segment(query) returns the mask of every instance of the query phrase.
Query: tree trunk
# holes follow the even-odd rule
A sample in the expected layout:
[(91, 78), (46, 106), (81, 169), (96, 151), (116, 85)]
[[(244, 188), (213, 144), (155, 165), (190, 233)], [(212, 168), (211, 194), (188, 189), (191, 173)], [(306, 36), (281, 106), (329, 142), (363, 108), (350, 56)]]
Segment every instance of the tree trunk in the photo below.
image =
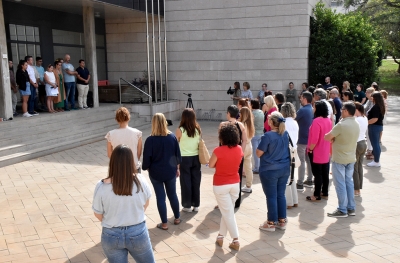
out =
[(397, 60), (395, 56), (392, 56), (394, 60), (394, 62), (398, 64), (397, 74), (398, 72), (400, 75), (400, 61)]

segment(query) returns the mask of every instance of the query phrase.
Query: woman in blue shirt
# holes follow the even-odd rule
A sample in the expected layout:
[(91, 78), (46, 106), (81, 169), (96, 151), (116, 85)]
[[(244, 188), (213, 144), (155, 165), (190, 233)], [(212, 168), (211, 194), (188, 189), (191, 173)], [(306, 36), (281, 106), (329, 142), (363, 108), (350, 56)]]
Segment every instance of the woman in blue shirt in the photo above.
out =
[(290, 171), (289, 137), (287, 131), (285, 131), (285, 120), (280, 112), (273, 112), (268, 118), (268, 123), (271, 128), (271, 131), (267, 132), (261, 137), (261, 141), (256, 152), (257, 156), (260, 157), (260, 165), (259, 170), (261, 183), (267, 200), (268, 218), (266, 222), (259, 226), (260, 230), (269, 231), (275, 231), (275, 228), (286, 229), (287, 220), (286, 215), (286, 204), (285, 191)]
[(181, 155), (178, 141), (174, 134), (169, 131), (167, 127), (167, 122), (165, 116), (161, 113), (156, 113), (152, 119), (152, 128), (151, 135), (147, 139), (144, 146), (142, 170), (148, 170), (148, 171), (151, 182), (153, 185), (157, 201), (157, 206), (162, 223), (158, 224), (157, 227), (164, 230), (168, 230), (166, 200), (166, 195), (167, 195), (175, 217), (174, 224), (177, 225), (181, 223), (178, 198), (176, 192), (176, 178), (180, 176), (179, 168), (181, 161)]

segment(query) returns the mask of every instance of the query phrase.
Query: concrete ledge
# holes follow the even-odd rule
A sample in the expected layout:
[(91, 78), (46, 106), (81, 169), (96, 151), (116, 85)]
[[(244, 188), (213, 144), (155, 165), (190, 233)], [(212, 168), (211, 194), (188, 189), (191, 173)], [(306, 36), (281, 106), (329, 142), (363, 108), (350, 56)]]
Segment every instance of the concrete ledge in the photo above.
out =
[[(153, 105), (153, 113), (163, 113), (166, 117), (167, 119), (176, 120), (180, 119), (182, 111), (185, 107), (186, 103), (186, 101), (178, 100), (172, 100), (168, 101), (155, 103)], [(152, 117), (151, 115), (150, 106), (149, 104), (138, 104), (134, 105), (129, 105), (129, 108), (130, 106), (132, 112), (139, 113), (140, 117), (145, 117), (146, 121), (150, 122)], [(124, 105), (127, 106), (128, 108), (128, 105)]]

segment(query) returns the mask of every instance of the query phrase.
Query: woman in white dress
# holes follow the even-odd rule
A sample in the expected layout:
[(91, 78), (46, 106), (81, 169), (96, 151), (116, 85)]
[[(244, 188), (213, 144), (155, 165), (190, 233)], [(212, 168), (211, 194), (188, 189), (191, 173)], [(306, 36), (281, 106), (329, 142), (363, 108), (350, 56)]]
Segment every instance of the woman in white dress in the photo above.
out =
[(135, 128), (129, 127), (130, 113), (128, 109), (124, 107), (120, 107), (116, 112), (115, 120), (119, 123), (119, 128), (111, 131), (107, 133), (105, 137), (107, 141), (107, 154), (110, 159), (113, 150), (119, 145), (123, 144), (128, 146), (132, 150), (135, 164), (138, 171), (140, 172), (141, 168), (140, 158), (142, 153), (142, 132)]
[[(298, 139), (299, 127), (295, 120), (296, 114), (294, 104), (287, 102), (282, 105), (280, 112), (286, 120), (285, 125), (287, 133), (288, 132), (294, 147), (297, 151), (297, 143)], [(298, 206), (298, 195), (296, 187), (296, 180), (291, 181), (289, 176), (289, 181), (285, 193), (287, 205), (288, 209)]]
[(49, 113), (55, 113), (58, 112), (54, 110), (53, 103), (54, 97), (58, 97), (58, 89), (56, 79), (53, 70), (53, 65), (49, 64), (46, 71), (44, 75), (45, 87), (47, 99), (47, 105)]

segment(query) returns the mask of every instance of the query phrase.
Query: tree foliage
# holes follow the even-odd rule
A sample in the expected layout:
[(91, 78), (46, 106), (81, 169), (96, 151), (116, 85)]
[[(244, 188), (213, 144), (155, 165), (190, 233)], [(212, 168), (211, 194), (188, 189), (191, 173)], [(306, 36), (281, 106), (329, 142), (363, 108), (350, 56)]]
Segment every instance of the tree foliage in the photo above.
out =
[(368, 17), (373, 25), (378, 29), (377, 31), (379, 35), (383, 41), (384, 47), (386, 54), (391, 55), (399, 66), (397, 71), (400, 73), (400, 60), (398, 60), (400, 57), (400, 0), (371, 0), (367, 1), (355, 0), (345, 0), (345, 6), (348, 7), (353, 6), (357, 7), (357, 11), (362, 13)]
[(376, 35), (373, 27), (367, 19), (359, 13), (339, 14), (326, 7), (320, 1), (313, 10), (313, 17), (311, 17), (311, 31), (309, 53), (309, 82), (313, 84), (322, 83), (326, 76), (331, 76), (331, 83), (340, 84), (346, 80), (350, 82), (353, 89), (358, 83), (369, 84), (376, 80), (377, 69), (381, 61), (379, 54), (381, 47)]

